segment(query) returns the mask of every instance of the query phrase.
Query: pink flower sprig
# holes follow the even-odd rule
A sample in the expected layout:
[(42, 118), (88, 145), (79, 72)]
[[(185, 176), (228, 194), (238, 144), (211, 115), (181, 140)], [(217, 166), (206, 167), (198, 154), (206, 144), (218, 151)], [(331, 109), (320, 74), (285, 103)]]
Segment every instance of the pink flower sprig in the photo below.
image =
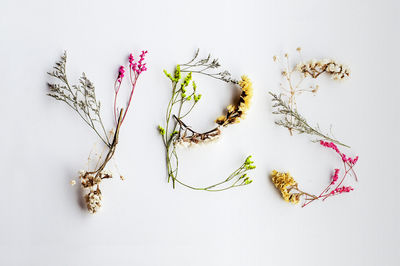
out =
[[(129, 63), (129, 75), (130, 79), (131, 87), (130, 95), (123, 115), (121, 125), (124, 120), (132, 100), (133, 93), (135, 89), (137, 81), (141, 73), (147, 70), (146, 63), (144, 63), (145, 56), (149, 51), (142, 51), (138, 62), (135, 62), (134, 58), (131, 52), (128, 59)], [(119, 112), (117, 106), (117, 99), (119, 91), (124, 75), (125, 71), (124, 66), (120, 66), (117, 79), (114, 85), (115, 92), (114, 103), (114, 118), (117, 124), (118, 119), (117, 115)]]
[(145, 56), (148, 52), (149, 51), (142, 51), (140, 58), (138, 62), (135, 62), (135, 61), (132, 54), (130, 54), (129, 58), (130, 68), (132, 71), (138, 75), (139, 75), (143, 72), (147, 70), (146, 63), (143, 63)]
[(338, 177), (340, 169), (335, 169), (334, 175), (332, 177), (331, 185), (334, 185), (338, 179)]
[(344, 187), (339, 187), (334, 190), (333, 189), (330, 193), (331, 195), (340, 194), (345, 192), (349, 192), (353, 190), (355, 190), (350, 186), (342, 186)]
[(130, 68), (134, 68), (134, 64), (136, 68), (136, 63), (134, 63), (134, 58), (132, 54), (133, 53), (130, 53), (129, 58), (130, 59), (128, 59), (130, 64)]
[(357, 176), (353, 168), (357, 162), (359, 157), (357, 156), (353, 158), (349, 157), (342, 153), (334, 143), (330, 142), (322, 141), (319, 142), (321, 146), (329, 148), (334, 150), (338, 155), (343, 163), (344, 170), (339, 183), (337, 183), (339, 179), (340, 169), (334, 169), (334, 172), (332, 176), (332, 179), (328, 186), (321, 192), (319, 196), (311, 197), (307, 196), (305, 202), (302, 207), (306, 206), (315, 200), (322, 198), (324, 200), (331, 196), (337, 195), (346, 192), (350, 192), (355, 189), (350, 186), (342, 186), (342, 184), (348, 175), (350, 171), (354, 176), (356, 181), (358, 181)]
[(117, 80), (120, 84), (121, 83), (124, 76), (125, 71), (124, 66), (120, 66), (119, 71), (118, 77)]
[(140, 74), (142, 72), (147, 70), (146, 65), (146, 63), (143, 63), (145, 55), (147, 54), (147, 51), (142, 51), (142, 54), (141, 52), (140, 58), (138, 62), (137, 73)]
[(343, 153), (341, 153), (337, 146), (332, 142), (328, 142), (321, 140), (320, 139), (320, 143), (322, 146), (330, 148), (336, 151), (340, 156), (343, 162), (346, 163), (348, 162), (349, 164), (354, 165), (358, 160), (358, 156), (357, 156), (353, 159), (349, 157), (348, 157)]

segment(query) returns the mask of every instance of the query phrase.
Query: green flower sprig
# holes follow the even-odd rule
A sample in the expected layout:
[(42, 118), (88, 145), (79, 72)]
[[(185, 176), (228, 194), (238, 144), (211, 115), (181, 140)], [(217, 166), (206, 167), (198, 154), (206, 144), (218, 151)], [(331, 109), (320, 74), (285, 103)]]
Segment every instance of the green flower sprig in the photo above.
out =
[(168, 178), (168, 182), (172, 182), (173, 189), (177, 183), (194, 190), (213, 191), (221, 191), (250, 184), (252, 181), (246, 173), (256, 167), (250, 156), (247, 157), (243, 164), (225, 179), (215, 184), (204, 187), (195, 187), (187, 184), (178, 179), (179, 160), (176, 148), (177, 142), (186, 136), (187, 132), (191, 133), (192, 141), (198, 141), (210, 140), (218, 137), (222, 131), (217, 127), (204, 133), (197, 133), (183, 123), (182, 119), (189, 115), (203, 96), (197, 91), (197, 85), (193, 78), (194, 73), (204, 75), (229, 83), (238, 84), (238, 81), (231, 78), (231, 74), (227, 71), (216, 71), (220, 66), (218, 59), (212, 59), (210, 55), (202, 59), (197, 59), (199, 54), (199, 50), (197, 50), (195, 56), (187, 63), (177, 65), (173, 74), (169, 73), (164, 69), (164, 73), (171, 82), (172, 90), (172, 94), (166, 110), (165, 121), (165, 127), (158, 125), (158, 130), (162, 138), (166, 151), (166, 162)]

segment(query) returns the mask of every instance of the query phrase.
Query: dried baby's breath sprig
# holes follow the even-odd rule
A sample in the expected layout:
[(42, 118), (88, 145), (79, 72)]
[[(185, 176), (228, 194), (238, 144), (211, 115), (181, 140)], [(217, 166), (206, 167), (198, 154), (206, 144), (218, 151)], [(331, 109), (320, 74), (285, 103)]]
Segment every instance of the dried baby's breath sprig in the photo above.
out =
[(93, 214), (97, 212), (101, 207), (102, 206), (101, 204), (102, 196), (101, 192), (99, 188), (95, 189), (97, 190), (92, 190), (84, 197), (87, 205), (88, 211)]
[(92, 172), (84, 171), (80, 171), (79, 176), (81, 183), (82, 188), (87, 189), (88, 191), (84, 198), (87, 206), (88, 211), (91, 213), (96, 213), (100, 209), (101, 205), (102, 196), (100, 188), (100, 184), (102, 180), (108, 178), (112, 178), (112, 173), (108, 171), (103, 170), (101, 171)]
[[(250, 105), (250, 101), (252, 96), (252, 85), (250, 80), (246, 76), (242, 76), (241, 81), (233, 80), (229, 71), (218, 71), (220, 64), (217, 59), (213, 59), (210, 55), (202, 59), (198, 59), (199, 54), (199, 50), (197, 50), (194, 57), (187, 63), (177, 65), (174, 74), (170, 74), (164, 69), (164, 73), (171, 82), (172, 88), (172, 94), (167, 108), (165, 120), (165, 127), (158, 126), (158, 130), (163, 140), (164, 145), (166, 149), (166, 160), (168, 176), (168, 182), (172, 181), (174, 189), (176, 183), (195, 190), (214, 191), (220, 191), (249, 184), (252, 182), (247, 175), (247, 171), (254, 169), (255, 167), (249, 156), (245, 162), (227, 178), (216, 184), (205, 187), (193, 187), (182, 182), (178, 177), (178, 168), (179, 162), (176, 147), (183, 146), (187, 147), (195, 145), (207, 143), (218, 139), (221, 134), (224, 127), (238, 122), (243, 119)], [(233, 84), (241, 89), (241, 93), (238, 101), (233, 104), (228, 106), (227, 114), (217, 118), (216, 122), (218, 126), (206, 132), (198, 132), (193, 129), (184, 122), (183, 118), (187, 117), (201, 98), (201, 94), (197, 93), (197, 85), (193, 78), (195, 74), (200, 74), (229, 83)]]
[[(273, 56), (273, 60), (282, 64), (283, 69), (282, 74), (286, 85), (280, 84), (282, 92), (278, 94), (271, 93), (274, 109), (273, 114), (283, 115), (281, 119), (276, 121), (276, 124), (287, 128), (292, 136), (293, 131), (294, 131), (300, 134), (304, 133), (316, 136), (324, 140), (333, 142), (341, 146), (349, 147), (320, 130), (319, 126), (310, 126), (307, 122), (305, 118), (298, 113), (296, 97), (301, 94), (307, 92), (316, 94), (319, 89), (319, 85), (313, 85), (308, 89), (303, 87), (304, 81), (309, 78), (313, 79), (317, 79), (320, 75), (324, 73), (331, 76), (335, 80), (344, 80), (350, 76), (350, 71), (348, 67), (335, 61), (330, 59), (318, 60), (313, 59), (305, 63), (301, 62), (292, 67), (291, 66), (289, 60), (289, 54), (284, 54), (284, 59), (282, 62), (277, 56)], [(301, 54), (301, 47), (296, 50)]]
[(315, 79), (320, 75), (324, 73), (331, 75), (332, 79), (336, 80), (340, 80), (345, 79), (350, 77), (350, 69), (345, 65), (338, 63), (334, 60), (330, 59), (318, 60), (314, 59), (304, 63), (302, 62), (296, 65), (296, 70), (304, 75), (305, 78), (309, 76)]
[[(83, 72), (78, 85), (70, 85), (66, 72), (66, 63), (67, 57), (66, 52), (61, 56), (61, 60), (57, 62), (52, 71), (47, 74), (59, 80), (61, 83), (48, 83), (50, 91), (48, 95), (56, 99), (64, 102), (80, 115), (87, 125), (91, 127), (106, 146), (107, 150), (104, 160), (101, 155), (98, 164), (93, 171), (80, 171), (79, 176), (82, 188), (88, 193), (84, 197), (89, 213), (96, 213), (101, 206), (102, 194), (100, 188), (100, 184), (103, 179), (113, 178), (113, 174), (105, 168), (114, 156), (119, 136), (120, 129), (129, 108), (137, 81), (141, 73), (147, 70), (144, 58), (147, 51), (143, 51), (138, 62), (135, 62), (131, 53), (129, 60), (129, 66), (131, 89), (130, 96), (125, 108), (117, 109), (117, 97), (124, 75), (125, 71), (123, 66), (120, 67), (117, 78), (114, 84), (115, 95), (114, 100), (114, 107), (115, 127), (111, 132), (110, 138), (106, 131), (100, 115), (100, 103), (96, 98), (94, 85)], [(71, 184), (75, 184), (74, 179)], [(123, 180), (122, 174), (120, 177)]]

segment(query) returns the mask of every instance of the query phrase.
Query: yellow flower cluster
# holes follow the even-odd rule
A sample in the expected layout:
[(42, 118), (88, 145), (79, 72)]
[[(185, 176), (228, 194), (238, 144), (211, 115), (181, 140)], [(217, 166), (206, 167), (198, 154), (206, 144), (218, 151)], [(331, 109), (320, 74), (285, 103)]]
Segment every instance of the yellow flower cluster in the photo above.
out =
[(297, 187), (297, 183), (290, 174), (289, 172), (286, 173), (282, 172), (278, 172), (274, 169), (271, 174), (272, 181), (274, 184), (280, 191), (284, 200), (287, 202), (291, 202), (291, 203), (295, 204), (299, 203), (301, 194), (299, 193), (290, 193), (290, 190)]
[(239, 85), (242, 91), (240, 97), (239, 101), (236, 105), (232, 104), (227, 107), (227, 114), (221, 116), (216, 119), (216, 123), (222, 126), (226, 126), (230, 124), (239, 123), (240, 119), (244, 119), (249, 108), (250, 104), (253, 94), (253, 89), (251, 80), (246, 76), (244, 74), (239, 82)]
[(243, 80), (239, 81), (239, 85), (242, 89), (242, 92), (240, 98), (239, 110), (243, 112), (245, 114), (250, 107), (251, 100), (253, 96), (253, 89), (251, 80), (246, 76), (244, 75), (240, 78)]

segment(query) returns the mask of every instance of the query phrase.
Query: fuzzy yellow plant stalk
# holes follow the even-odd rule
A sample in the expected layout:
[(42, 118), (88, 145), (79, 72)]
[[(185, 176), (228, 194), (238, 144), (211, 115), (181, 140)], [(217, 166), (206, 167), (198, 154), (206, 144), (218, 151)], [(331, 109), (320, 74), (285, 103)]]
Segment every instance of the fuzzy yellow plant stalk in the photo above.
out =
[[(281, 192), (282, 196), (283, 199), (287, 202), (289, 202), (295, 204), (299, 203), (300, 199), (300, 195), (301, 196), (307, 193), (302, 192), (298, 189), (298, 185), (297, 183), (290, 174), (289, 172), (279, 172), (275, 170), (274, 169), (271, 173), (271, 178), (273, 183), (277, 189)], [(292, 190), (296, 191), (297, 192), (292, 192)]]
[(253, 89), (251, 80), (246, 76), (244, 74), (239, 82), (239, 85), (241, 89), (241, 93), (239, 99), (239, 100), (236, 104), (232, 104), (227, 107), (227, 111), (226, 115), (223, 115), (217, 118), (215, 122), (222, 126), (226, 126), (232, 124), (239, 123), (240, 119), (244, 119), (248, 110), (250, 107), (251, 101), (253, 94)]
[[(107, 167), (114, 155), (119, 139), (119, 134), (121, 126), (124, 121), (132, 99), (133, 92), (136, 86), (137, 81), (141, 73), (147, 70), (144, 58), (147, 51), (143, 51), (140, 55), (140, 58), (136, 63), (131, 53), (129, 59), (130, 95), (125, 108), (118, 108), (117, 101), (117, 97), (124, 77), (125, 70), (124, 66), (120, 66), (117, 77), (114, 84), (114, 115), (115, 125), (111, 131), (111, 136), (107, 135), (100, 113), (100, 101), (97, 100), (94, 85), (83, 72), (78, 84), (73, 85), (69, 83), (66, 72), (66, 65), (67, 57), (66, 52), (55, 65), (52, 72), (47, 73), (52, 77), (57, 79), (60, 83), (48, 83), (50, 91), (49, 96), (57, 100), (65, 103), (79, 115), (84, 121), (96, 134), (104, 144), (105, 148), (105, 157), (99, 156), (98, 163), (93, 170), (83, 170), (79, 172), (79, 177), (82, 189), (84, 190), (84, 198), (87, 208), (90, 213), (95, 213), (102, 207), (102, 193), (100, 186), (102, 180), (113, 178), (113, 173)], [(75, 180), (72, 180), (71, 185), (77, 184)], [(121, 181), (124, 178), (120, 175)]]
[[(168, 181), (172, 181), (173, 187), (178, 183), (188, 188), (207, 191), (219, 191), (250, 184), (252, 181), (247, 175), (247, 171), (255, 168), (249, 156), (239, 168), (221, 182), (205, 187), (196, 187), (183, 183), (178, 177), (178, 157), (176, 149), (179, 146), (190, 147), (215, 141), (219, 138), (222, 133), (223, 129), (233, 124), (239, 123), (245, 116), (250, 106), (251, 99), (253, 95), (253, 89), (251, 81), (247, 76), (243, 75), (240, 81), (233, 79), (228, 71), (218, 71), (220, 65), (217, 59), (212, 59), (210, 55), (202, 59), (198, 59), (199, 50), (197, 50), (194, 58), (187, 63), (177, 65), (174, 74), (170, 74), (164, 69), (164, 73), (172, 83), (172, 95), (167, 108), (165, 126), (158, 126), (166, 151), (166, 158), (168, 177)], [(193, 129), (184, 122), (184, 118), (188, 116), (201, 98), (201, 94), (197, 93), (197, 83), (192, 79), (196, 75), (203, 75), (209, 77), (228, 83), (233, 84), (235, 88), (240, 89), (240, 97), (227, 107), (226, 114), (221, 116), (216, 119), (216, 127), (205, 132), (198, 132)]]

